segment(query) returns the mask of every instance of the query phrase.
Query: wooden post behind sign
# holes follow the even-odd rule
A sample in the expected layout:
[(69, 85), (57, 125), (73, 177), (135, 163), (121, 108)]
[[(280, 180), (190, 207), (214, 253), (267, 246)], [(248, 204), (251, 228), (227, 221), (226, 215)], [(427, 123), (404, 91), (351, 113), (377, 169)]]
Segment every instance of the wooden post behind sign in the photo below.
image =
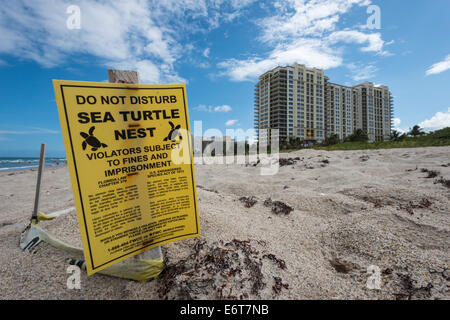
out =
[[(139, 83), (139, 77), (138, 72), (134, 71), (122, 70), (108, 70), (108, 81), (111, 83), (126, 83), (135, 84)], [(161, 247), (159, 246), (154, 248), (153, 248), (133, 257), (132, 258), (145, 260), (160, 259), (162, 258), (162, 254)]]
[(40, 193), (42, 177), (43, 170), (45, 162), (45, 156), (46, 144), (41, 144), (40, 157), (39, 165), (38, 170), (38, 175), (36, 187), (35, 200), (34, 207), (31, 220), (37, 223), (38, 221), (38, 215), (39, 205)]
[(108, 70), (108, 81), (111, 83), (123, 83), (138, 84), (139, 82), (139, 77), (138, 72), (134, 71), (116, 70)]

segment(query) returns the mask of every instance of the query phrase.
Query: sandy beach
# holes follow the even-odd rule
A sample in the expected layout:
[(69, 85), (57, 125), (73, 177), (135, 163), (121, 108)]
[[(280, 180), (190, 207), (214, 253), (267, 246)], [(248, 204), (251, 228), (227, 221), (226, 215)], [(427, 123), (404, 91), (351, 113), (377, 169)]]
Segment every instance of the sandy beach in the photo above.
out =
[[(18, 245), (19, 234), (29, 222), (34, 202), (36, 171), (0, 172), (0, 299), (377, 299), (450, 299), (450, 189), (438, 180), (442, 177), (450, 180), (450, 147), (429, 148), (351, 151), (333, 151), (304, 150), (281, 155), (283, 165), (275, 176), (260, 176), (260, 166), (244, 165), (196, 165), (197, 187), (202, 237), (168, 244), (163, 247), (167, 270), (158, 279), (143, 283), (96, 274), (89, 277), (83, 272), (81, 280), (81, 290), (67, 288), (67, 258), (75, 258), (44, 243), (40, 244), (34, 254), (22, 252)], [(40, 210), (47, 213), (75, 206), (67, 167), (45, 169)], [(76, 217), (73, 213), (46, 223), (44, 228), (62, 240), (81, 247)], [(381, 275), (381, 290), (372, 290), (367, 287), (368, 269), (379, 268)], [(429, 171), (438, 171), (437, 175), (433, 177)]]

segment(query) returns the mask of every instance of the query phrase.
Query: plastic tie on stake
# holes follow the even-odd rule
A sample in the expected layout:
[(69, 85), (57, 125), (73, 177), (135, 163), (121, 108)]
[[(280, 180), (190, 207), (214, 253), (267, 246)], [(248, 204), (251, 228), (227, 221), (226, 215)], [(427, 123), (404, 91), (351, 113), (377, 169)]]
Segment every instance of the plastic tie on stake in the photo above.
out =
[[(150, 250), (141, 255), (132, 257), (123, 261), (119, 262), (104, 269), (98, 272), (101, 274), (143, 282), (153, 279), (158, 277), (163, 270), (164, 266), (163, 255)], [(48, 221), (56, 219), (60, 216), (74, 211), (76, 208), (70, 208), (47, 214), (39, 212), (37, 222), (35, 218), (21, 233), (19, 239), (19, 245), (22, 250), (32, 253), (42, 241), (58, 249), (69, 252), (74, 254), (83, 255), (83, 249), (78, 247), (73, 246), (62, 241), (51, 235), (40, 226), (40, 221)], [(69, 258), (65, 261), (72, 265), (77, 265), (81, 270), (86, 270), (86, 266), (84, 260), (78, 260)]]

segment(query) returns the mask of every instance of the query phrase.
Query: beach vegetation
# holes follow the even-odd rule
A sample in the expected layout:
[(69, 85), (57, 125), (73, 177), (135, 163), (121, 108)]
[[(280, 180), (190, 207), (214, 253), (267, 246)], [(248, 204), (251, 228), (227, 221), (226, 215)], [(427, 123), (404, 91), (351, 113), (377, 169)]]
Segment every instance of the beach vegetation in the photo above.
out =
[(359, 141), (345, 141), (341, 143), (326, 146), (320, 145), (314, 146), (313, 149), (330, 150), (353, 150), (376, 149), (406, 148), (431, 147), (450, 146), (450, 127), (426, 133), (418, 134), (421, 130), (420, 127), (416, 126), (419, 128), (413, 129), (409, 132), (413, 131), (415, 135), (407, 135), (403, 134), (396, 136), (392, 136), (391, 141), (379, 141), (375, 142)]

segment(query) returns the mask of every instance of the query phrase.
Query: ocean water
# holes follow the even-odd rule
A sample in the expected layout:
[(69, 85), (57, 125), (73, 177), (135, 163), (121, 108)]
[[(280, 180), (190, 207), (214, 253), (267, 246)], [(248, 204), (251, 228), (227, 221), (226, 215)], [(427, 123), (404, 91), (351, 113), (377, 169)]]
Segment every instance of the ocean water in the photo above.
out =
[[(0, 157), (0, 172), (8, 171), (23, 170), (38, 168), (39, 164), (39, 158), (32, 158), (22, 157), (18, 158), (8, 157)], [(45, 167), (48, 168), (62, 166), (66, 164), (66, 158), (46, 158)]]

